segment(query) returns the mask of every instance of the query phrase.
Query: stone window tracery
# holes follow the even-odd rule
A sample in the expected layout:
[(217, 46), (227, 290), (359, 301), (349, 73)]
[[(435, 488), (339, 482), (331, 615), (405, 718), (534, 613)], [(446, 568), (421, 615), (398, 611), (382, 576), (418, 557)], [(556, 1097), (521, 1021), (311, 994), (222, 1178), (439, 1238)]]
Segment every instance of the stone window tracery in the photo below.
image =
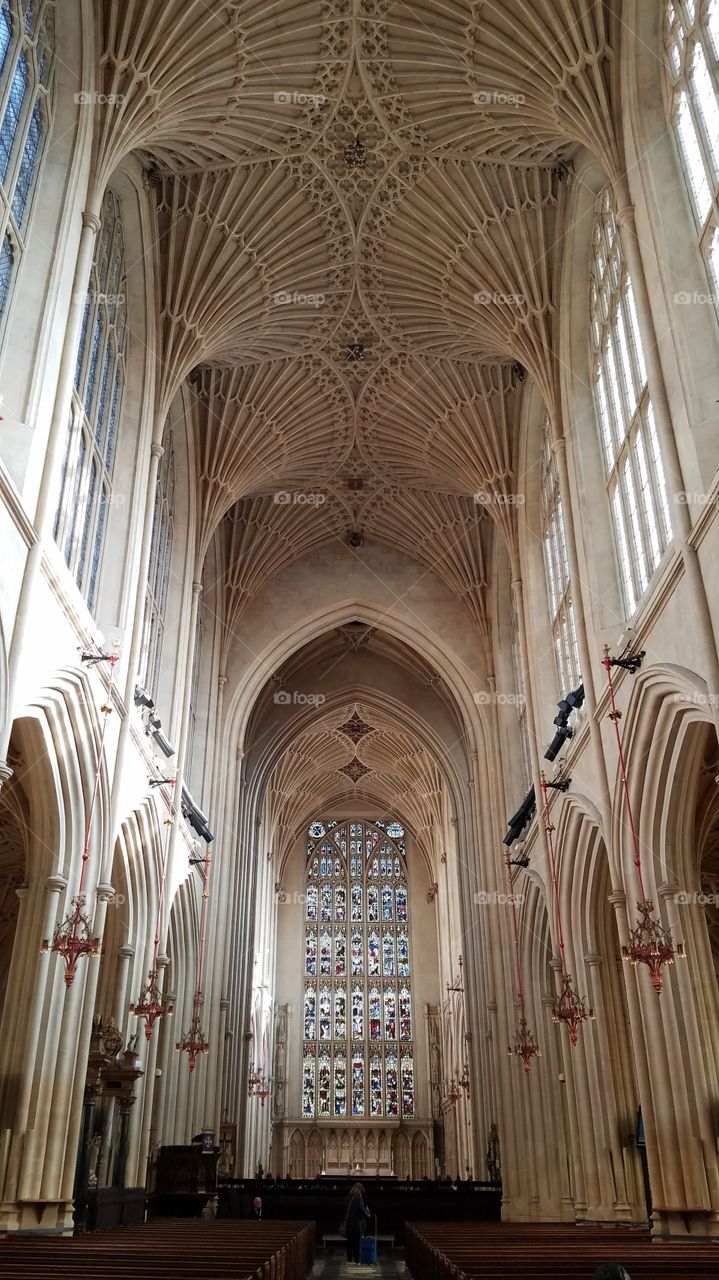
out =
[(152, 536), (146, 595), (140, 667), (140, 681), (156, 701), (164, 634), (172, 552), (174, 524), (175, 467), (171, 438), (168, 434), (159, 466), (154, 508)]
[(593, 233), (593, 263), (590, 288), (591, 373), (620, 574), (627, 615), (632, 616), (672, 536), (664, 472), (647, 380), (644, 355), (631, 283), (611, 191), (605, 187), (597, 200)]
[(108, 512), (113, 496), (113, 474), (125, 379), (127, 328), (124, 238), (118, 198), (109, 190), (103, 200), (101, 220), (83, 317), (67, 433), (61, 492), (54, 533), (68, 566), (91, 611), (95, 608)]
[[(330, 1117), (337, 1119), (414, 1116), (413, 1020), (409, 931), (409, 906), (403, 826), (395, 821), (316, 821), (308, 828), (305, 902), (302, 1106), (303, 1118)], [(347, 925), (347, 902), (350, 906), (349, 931)]]
[(699, 235), (699, 245), (711, 282), (715, 305), (719, 311), (719, 0), (671, 0), (665, 6), (664, 42), (666, 56), (668, 112), (676, 133), (681, 159)]
[(542, 442), (541, 461), (542, 535), (550, 616), (560, 696), (579, 686), (581, 677), (573, 601), (567, 554), (566, 536), (557, 465), (552, 449), (549, 422), (545, 419)]
[(16, 271), (26, 245), (30, 210), (44, 145), (49, 133), (51, 120), (51, 91), (54, 66), (55, 36), (55, 0), (0, 0), (0, 319), (6, 314)]

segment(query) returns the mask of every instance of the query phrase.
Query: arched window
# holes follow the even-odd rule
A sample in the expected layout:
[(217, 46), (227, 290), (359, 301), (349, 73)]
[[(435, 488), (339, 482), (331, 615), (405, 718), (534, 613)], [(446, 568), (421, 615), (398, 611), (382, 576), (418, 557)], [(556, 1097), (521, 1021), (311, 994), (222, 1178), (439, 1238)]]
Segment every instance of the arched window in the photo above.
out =
[(526, 693), (522, 670), (519, 630), (519, 620), (515, 593), (511, 589), (511, 649), (516, 701), (522, 763), (522, 779), (527, 790), (531, 786), (532, 776)]
[(608, 187), (600, 194), (596, 208), (593, 235), (593, 264), (590, 288), (590, 301), (592, 378), (616, 545), (627, 616), (632, 615), (672, 535), (664, 473), (646, 374), (645, 361), (631, 284), (611, 193)]
[(55, 537), (91, 611), (95, 606), (108, 509), (113, 493), (113, 471), (125, 376), (126, 326), (126, 295), (124, 241), (118, 201), (110, 190), (103, 200), (101, 223), (84, 311), (69, 422), (60, 500), (55, 525)]
[(146, 594), (139, 681), (156, 701), (163, 643), (173, 541), (175, 476), (174, 455), (171, 437), (168, 433), (159, 466), (154, 508), (152, 537)]
[(566, 544), (566, 536), (557, 465), (552, 448), (549, 422), (545, 420), (542, 443), (541, 462), (542, 534), (550, 616), (560, 696), (578, 687), (580, 680), (580, 666)]
[(719, 310), (719, 0), (670, 0), (666, 3), (664, 36), (666, 56), (669, 116), (674, 126), (699, 234), (700, 248), (707, 266), (716, 305)]
[(308, 828), (306, 875), (306, 917), (304, 947), (304, 987), (302, 1113), (304, 1118), (414, 1117), (413, 1019), (409, 927), (409, 904), (403, 827), (396, 821), (315, 821)]
[(50, 129), (50, 91), (54, 62), (55, 0), (0, 0), (0, 321), (5, 317), (19, 262), (26, 246), (30, 208), (44, 145)]

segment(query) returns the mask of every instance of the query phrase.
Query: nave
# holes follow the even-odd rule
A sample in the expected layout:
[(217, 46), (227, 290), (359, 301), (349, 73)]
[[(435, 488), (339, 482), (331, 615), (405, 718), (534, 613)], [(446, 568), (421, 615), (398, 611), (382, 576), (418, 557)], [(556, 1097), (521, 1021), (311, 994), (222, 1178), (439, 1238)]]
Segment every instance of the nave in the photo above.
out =
[[(644, 1233), (630, 1262), (707, 1256), (719, 1229), (719, 0), (0, 0), (0, 1260), (66, 1236), (67, 1254), (114, 1265), (104, 1233), (119, 1230), (116, 1265), (131, 1270), (133, 1242), (158, 1242), (183, 1276), (213, 1239), (219, 1276), (246, 1227), (316, 1222), (318, 1249), (355, 1180), (377, 1188), (399, 1246), (405, 1220), (445, 1226), (472, 1230), (471, 1265), (568, 1267), (592, 1232)], [(281, 1272), (290, 1244), (270, 1242), (248, 1265)]]

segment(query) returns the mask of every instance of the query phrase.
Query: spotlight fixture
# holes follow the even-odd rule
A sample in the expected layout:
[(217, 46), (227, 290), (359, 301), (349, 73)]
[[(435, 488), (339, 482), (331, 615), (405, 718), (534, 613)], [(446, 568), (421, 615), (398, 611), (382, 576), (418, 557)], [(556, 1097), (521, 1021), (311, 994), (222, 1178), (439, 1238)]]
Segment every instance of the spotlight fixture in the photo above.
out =
[(533, 816), (535, 809), (535, 794), (534, 787), (532, 784), (521, 805), (509, 820), (509, 829), (502, 842), (509, 847), (518, 838)]
[(141, 706), (149, 710), (154, 710), (155, 704), (150, 694), (146, 688), (138, 683), (135, 685), (134, 694), (134, 701), (136, 706)]

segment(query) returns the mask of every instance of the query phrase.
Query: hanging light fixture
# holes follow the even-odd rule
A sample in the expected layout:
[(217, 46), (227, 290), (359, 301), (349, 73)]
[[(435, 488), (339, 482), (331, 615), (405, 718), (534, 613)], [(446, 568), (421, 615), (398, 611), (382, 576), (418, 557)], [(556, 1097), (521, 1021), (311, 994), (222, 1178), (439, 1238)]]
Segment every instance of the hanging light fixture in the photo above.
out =
[(463, 1089), (465, 1096), (469, 1099), (471, 1095), (471, 1085), (469, 1071), (469, 1063), (464, 1061), (462, 1075), (459, 1080), (459, 1087)]
[(542, 771), (540, 778), (540, 783), (543, 795), (544, 820), (550, 864), (561, 961), (561, 992), (552, 1007), (552, 1016), (554, 1023), (567, 1026), (571, 1045), (577, 1045), (579, 1026), (588, 1019), (594, 1020), (593, 1009), (586, 1009), (584, 1003), (574, 989), (571, 975), (567, 972), (564, 936), (563, 932), (555, 855), (553, 841), (553, 827), (549, 811), (548, 792), (550, 785)]
[(71, 909), (56, 927), (52, 940), (44, 939), (41, 945), (42, 953), (52, 952), (61, 956), (65, 965), (64, 980), (67, 989), (71, 987), (75, 979), (78, 960), (83, 957), (98, 956), (100, 952), (100, 938), (93, 935), (92, 925), (86, 912), (86, 897), (83, 891), (90, 852), (90, 840), (93, 818), (99, 790), (105, 740), (108, 720), (112, 710), (112, 697), (115, 666), (118, 660), (118, 653), (82, 653), (81, 661), (94, 666), (106, 660), (110, 665), (110, 676), (107, 701), (99, 708), (103, 718), (96, 756), (94, 781), (86, 825), (78, 892), (71, 900)]
[[(173, 818), (169, 817), (165, 820), (166, 836), (161, 875), (153, 950), (152, 964), (148, 972), (146, 983), (140, 994), (138, 1001), (130, 1005), (130, 1013), (136, 1017), (144, 1020), (145, 1037), (149, 1041), (152, 1037), (155, 1023), (159, 1018), (173, 1015), (174, 1008), (171, 1000), (164, 1000), (160, 989), (157, 962), (168, 859)], [(168, 779), (168, 785), (174, 786), (175, 778)]]
[(519, 1009), (519, 1024), (512, 1043), (508, 1048), (508, 1055), (522, 1059), (525, 1075), (529, 1075), (533, 1059), (541, 1056), (541, 1048), (530, 1030), (526, 1019), (525, 998), (522, 975), (518, 923), (515, 898), (513, 891), (513, 873), (511, 861), (507, 855), (505, 862), (507, 873), (513, 932), (513, 940), (517, 981), (517, 994)]
[(189, 1029), (183, 1036), (182, 1040), (176, 1044), (177, 1052), (188, 1054), (188, 1063), (190, 1074), (194, 1071), (198, 1056), (209, 1053), (209, 1044), (206, 1040), (201, 1025), (201, 1012), (203, 1000), (203, 974), (205, 938), (211, 863), (212, 862), (209, 846), (204, 860), (205, 868), (205, 876), (202, 897), (198, 967), (198, 981), (193, 1003), (193, 1015)]
[(632, 671), (637, 669), (638, 659), (611, 659), (609, 647), (605, 645), (602, 663), (607, 675), (611, 709), (608, 714), (613, 723), (616, 737), (620, 770), (633, 851), (633, 859), (637, 876), (640, 899), (637, 904), (638, 916), (636, 925), (629, 930), (629, 942), (622, 946), (622, 958), (636, 967), (643, 963), (649, 970), (654, 991), (660, 996), (663, 988), (662, 966), (674, 964), (675, 958), (685, 958), (683, 943), (675, 944), (671, 933), (654, 914), (654, 902), (646, 896), (641, 865), (638, 837), (632, 810), (622, 740), (618, 723), (622, 714), (616, 705), (612, 673), (612, 665), (621, 665)]

